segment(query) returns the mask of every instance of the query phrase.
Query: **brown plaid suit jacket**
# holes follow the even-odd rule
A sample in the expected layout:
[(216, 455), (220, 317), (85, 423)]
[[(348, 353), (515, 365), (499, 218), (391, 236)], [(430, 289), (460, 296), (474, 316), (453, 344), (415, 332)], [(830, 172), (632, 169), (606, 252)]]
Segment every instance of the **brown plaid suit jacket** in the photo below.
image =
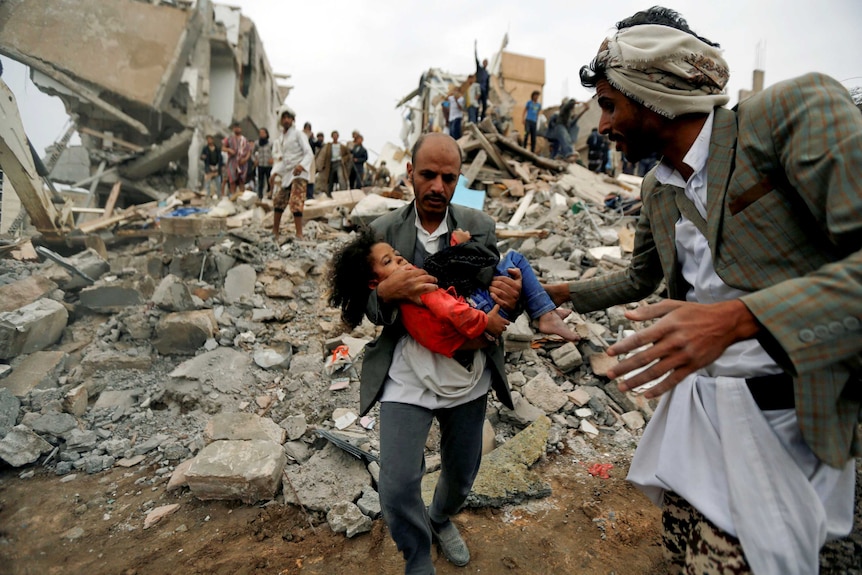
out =
[[(737, 112), (716, 108), (708, 162), (707, 234), (717, 274), (729, 285), (752, 293), (741, 298), (765, 329), (760, 339), (766, 350), (794, 379), (798, 421), (805, 440), (822, 461), (838, 468), (860, 449), (857, 431), (862, 395), (862, 209), (862, 116), (844, 87), (826, 75), (810, 74), (775, 85), (740, 104)], [(675, 201), (676, 187), (659, 184), (651, 173), (644, 180), (642, 191), (643, 208), (637, 227), (633, 260), (628, 270), (570, 285), (571, 300), (578, 311), (600, 310), (614, 304), (641, 299), (654, 292), (662, 278), (666, 279), (670, 298), (684, 299), (687, 288), (677, 262), (673, 227), (680, 216)]]

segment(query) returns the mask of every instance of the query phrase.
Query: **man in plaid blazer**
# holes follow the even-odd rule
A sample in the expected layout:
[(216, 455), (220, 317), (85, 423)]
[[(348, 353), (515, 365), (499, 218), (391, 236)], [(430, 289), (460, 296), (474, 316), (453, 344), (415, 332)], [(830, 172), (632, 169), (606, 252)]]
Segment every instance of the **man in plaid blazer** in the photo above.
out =
[(676, 12), (656, 7), (620, 22), (589, 67), (580, 70), (583, 85), (596, 88), (602, 115), (599, 127), (632, 162), (658, 151), (663, 161), (645, 177), (632, 262), (626, 270), (585, 281), (546, 286), (557, 304), (570, 300), (579, 313), (645, 298), (665, 280), (670, 299), (626, 313), (634, 321), (657, 320), (649, 327), (610, 347), (611, 356), (634, 352), (608, 373), (625, 391), (665, 376), (646, 396), (663, 396), (634, 457), (629, 478), (664, 509), (665, 544), (676, 573), (817, 573), (819, 549), (826, 539), (846, 535), (852, 527), (854, 468), (852, 457), (859, 452), (858, 427), (862, 378), (862, 116), (841, 84), (817, 73), (780, 83), (741, 103), (736, 111), (723, 108), (728, 71), (717, 45), (694, 34)]

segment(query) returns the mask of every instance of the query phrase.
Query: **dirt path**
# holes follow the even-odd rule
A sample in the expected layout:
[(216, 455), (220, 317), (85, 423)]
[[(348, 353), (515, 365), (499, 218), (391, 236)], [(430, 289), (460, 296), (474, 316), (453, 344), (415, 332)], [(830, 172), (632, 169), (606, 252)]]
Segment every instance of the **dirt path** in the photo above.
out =
[[(332, 532), (324, 522), (312, 529), (301, 509), (274, 503), (260, 507), (233, 502), (199, 502), (188, 493), (166, 494), (163, 482), (151, 485), (152, 470), (114, 470), (61, 483), (58, 476), (43, 474), (24, 480), (8, 469), (0, 475), (0, 572), (16, 575), (85, 574), (89, 575), (242, 574), (319, 575), (362, 574), (401, 575), (404, 565), (381, 520), (375, 521), (373, 531), (350, 539)], [(537, 575), (590, 574), (639, 575), (662, 572), (658, 527), (659, 511), (624, 481), (625, 461), (610, 471), (611, 479), (594, 478), (569, 455), (561, 454), (540, 463), (536, 469), (552, 484), (553, 496), (510, 508), (466, 510), (455, 518), (471, 548), (472, 562), (465, 568), (456, 568), (440, 556), (434, 560), (439, 575), (476, 573)], [(145, 531), (142, 524), (148, 509), (179, 502), (180, 510)]]

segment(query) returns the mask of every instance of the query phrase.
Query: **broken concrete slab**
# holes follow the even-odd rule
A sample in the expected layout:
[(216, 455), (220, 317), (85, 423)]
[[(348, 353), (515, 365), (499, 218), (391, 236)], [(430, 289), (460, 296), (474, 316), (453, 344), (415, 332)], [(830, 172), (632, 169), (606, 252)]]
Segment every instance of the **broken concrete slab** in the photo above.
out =
[(527, 425), (533, 423), (541, 417), (545, 415), (544, 411), (533, 405), (518, 392), (513, 390), (512, 395), (514, 410), (510, 410), (503, 405), (500, 409), (500, 416), (503, 421), (510, 421), (519, 425)]
[(17, 281), (0, 286), (0, 313), (13, 311), (30, 304), (44, 297), (58, 288), (58, 284), (41, 275), (31, 275)]
[[(88, 277), (96, 281), (110, 270), (110, 265), (94, 248), (89, 248), (83, 251), (66, 258), (68, 263)], [(75, 273), (70, 274), (64, 270), (68, 279), (62, 280), (58, 282), (63, 290), (69, 291), (85, 287), (92, 283)]]
[(204, 438), (209, 443), (218, 440), (248, 440), (255, 439), (272, 441), (280, 445), (285, 442), (286, 431), (271, 419), (262, 417), (250, 413), (238, 412), (236, 413), (224, 413), (215, 415), (208, 421), (204, 431)]
[(563, 407), (568, 400), (565, 392), (553, 380), (546, 372), (541, 372), (525, 384), (522, 391), (525, 398), (533, 405), (541, 409), (548, 414), (554, 413)]
[(361, 495), (363, 489), (371, 485), (371, 478), (363, 462), (328, 442), (323, 448), (315, 454), (305, 463), (299, 466), (288, 466), (285, 471), (293, 488), (284, 488), (284, 502), (297, 505), (302, 504), (308, 509), (316, 511), (328, 511), (334, 502), (345, 500), (354, 501)]
[(125, 351), (110, 349), (97, 348), (85, 355), (78, 368), (77, 377), (83, 380), (91, 396), (96, 395), (101, 389), (94, 388), (90, 379), (98, 373), (115, 370), (145, 370), (151, 367), (152, 359), (147, 351), (141, 348), (132, 348)]
[(64, 411), (74, 416), (79, 417), (84, 415), (87, 409), (89, 396), (86, 387), (83, 385), (79, 385), (68, 391), (64, 397), (62, 403)]
[(198, 310), (192, 311), (171, 313), (160, 320), (155, 329), (155, 338), (152, 345), (163, 355), (180, 354), (193, 354), (210, 338), (214, 336), (218, 329), (217, 323), (212, 310)]
[(381, 516), (382, 510), (379, 493), (369, 486), (363, 489), (362, 495), (356, 504), (363, 513), (372, 519), (376, 519)]
[(223, 393), (231, 393), (251, 388), (255, 380), (249, 371), (252, 361), (248, 355), (232, 348), (221, 347), (212, 351), (204, 353), (182, 363), (169, 374), (171, 378), (197, 381), (202, 384), (211, 386)]
[(64, 368), (68, 355), (61, 351), (39, 351), (28, 355), (18, 362), (11, 374), (0, 382), (0, 387), (7, 389), (19, 398), (25, 397), (32, 389), (48, 389), (57, 387), (58, 379)]
[(304, 414), (289, 416), (279, 422), (279, 426), (283, 428), (286, 431), (288, 440), (294, 441), (302, 437), (308, 429), (306, 418)]
[(37, 416), (30, 421), (29, 425), (32, 430), (37, 433), (60, 437), (79, 426), (76, 418), (68, 413), (53, 412), (49, 412)]
[(266, 440), (228, 441), (223, 440), (213, 442), (202, 449), (193, 460), (186, 473), (187, 482), (192, 492), (198, 499), (205, 500), (215, 499), (222, 500), (239, 499), (248, 504), (264, 500), (271, 500), (277, 492), (282, 480), (282, 474), (287, 458), (279, 444)]
[(52, 345), (59, 340), (67, 324), (69, 315), (65, 307), (60, 303), (50, 299), (41, 299), (14, 311), (0, 313), (0, 359), (10, 359), (17, 356), (42, 350)]
[(257, 278), (256, 272), (252, 266), (247, 264), (241, 264), (228, 271), (224, 283), (224, 300), (228, 303), (236, 303), (250, 300), (254, 294), (254, 289)]
[(14, 467), (21, 467), (35, 462), (40, 456), (51, 451), (54, 447), (25, 425), (15, 425), (0, 441), (0, 457), (10, 465)]

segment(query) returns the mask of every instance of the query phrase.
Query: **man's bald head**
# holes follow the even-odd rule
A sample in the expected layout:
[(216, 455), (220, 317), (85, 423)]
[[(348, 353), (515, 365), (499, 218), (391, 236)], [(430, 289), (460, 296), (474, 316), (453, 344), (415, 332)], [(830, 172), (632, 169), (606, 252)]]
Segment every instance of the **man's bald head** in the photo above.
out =
[(452, 137), (446, 134), (437, 132), (421, 134), (414, 144), (411, 155), (413, 164), (416, 164), (419, 152), (425, 143), (430, 140), (446, 144), (443, 145), (451, 145), (452, 149), (457, 155), (459, 159), (458, 168), (460, 171), (462, 159), (460, 146), (457, 143)]

